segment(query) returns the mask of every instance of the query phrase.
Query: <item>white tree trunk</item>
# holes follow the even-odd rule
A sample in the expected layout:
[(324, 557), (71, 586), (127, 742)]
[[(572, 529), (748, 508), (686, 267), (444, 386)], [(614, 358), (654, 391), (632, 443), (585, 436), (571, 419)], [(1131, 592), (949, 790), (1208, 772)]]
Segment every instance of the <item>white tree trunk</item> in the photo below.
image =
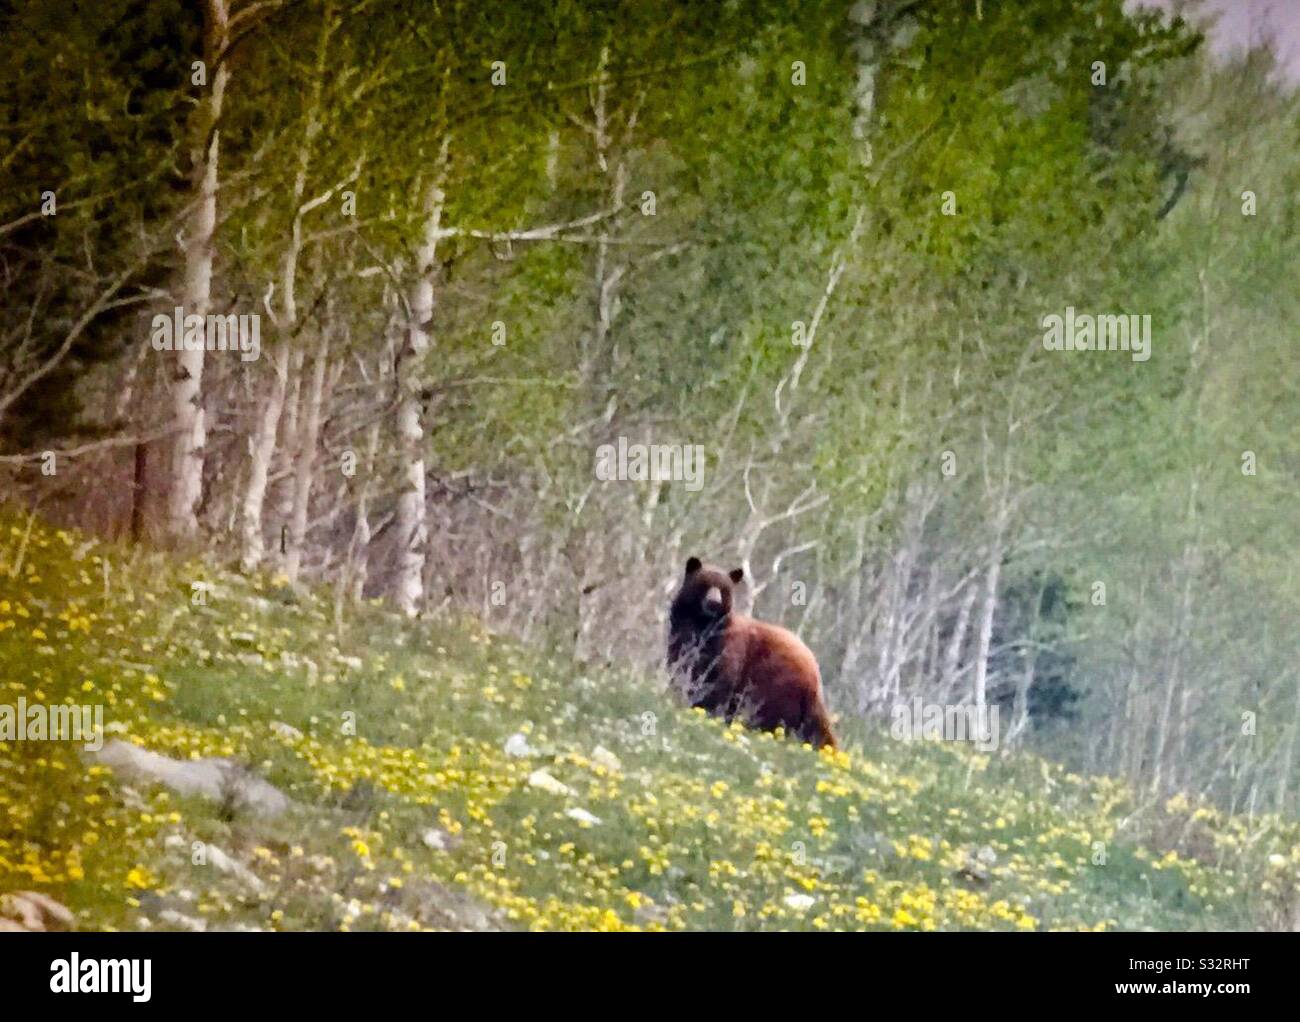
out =
[(371, 537), (369, 518), (369, 503), (375, 470), (375, 464), (379, 441), (379, 426), (376, 422), (369, 430), (364, 475), (357, 500), (355, 528), (349, 546), (344, 570), (341, 575), (340, 603), (344, 594), (354, 603), (359, 603), (363, 596), (368, 574), (368, 547)]
[(979, 621), (972, 693), (975, 704), (982, 712), (986, 702), (988, 663), (997, 602), (999, 578), (1003, 551), (1000, 533), (995, 539), (992, 547), (986, 572)]
[(399, 610), (410, 617), (418, 614), (424, 593), (423, 576), (428, 545), (425, 485), (424, 431), (421, 389), (422, 372), (430, 340), (429, 330), (434, 308), (434, 269), (445, 198), (443, 180), (447, 159), (448, 141), (444, 138), (438, 165), (424, 193), (422, 238), (416, 253), (416, 278), (409, 298), (410, 316), (405, 341), (405, 349), (398, 361), (397, 380), (399, 399), (396, 424), (403, 478), (395, 522), (398, 551), (394, 596)]
[(271, 500), (279, 519), (286, 519), (291, 515), (293, 486), (292, 459), (298, 448), (299, 421), (302, 402), (301, 396), (305, 365), (305, 350), (297, 345), (290, 356), (288, 382), (284, 407), (281, 414), (279, 445), (279, 465), (272, 470)]
[(294, 493), (285, 570), (289, 583), (296, 583), (299, 575), (306, 535), (309, 508), (320, 428), (322, 404), (329, 358), (329, 336), (328, 326), (321, 339), (308, 394), (300, 448), (297, 453), (294, 483)]
[(964, 647), (971, 614), (979, 589), (972, 580), (959, 606), (958, 616), (944, 653), (943, 661), (940, 677), (940, 688), (943, 702), (949, 702), (955, 683), (961, 652)]
[[(609, 244), (603, 233), (595, 248), (594, 289), (595, 322), (591, 347), (583, 361), (582, 378), (589, 381), (605, 357), (605, 348), (617, 309), (619, 284), (626, 270), (625, 264), (610, 268)], [(597, 164), (603, 174), (610, 175), (610, 149), (612, 142), (608, 106), (608, 88), (610, 77), (608, 70), (609, 48), (603, 47), (596, 72), (597, 82), (593, 104), (593, 134)], [(609, 189), (610, 209), (622, 210), (627, 180), (626, 161), (620, 156), (613, 168)], [(636, 112), (629, 114), (625, 142), (630, 142), (636, 121)]]
[(287, 346), (281, 345), (276, 352), (273, 363), (273, 375), (261, 413), (258, 417), (254, 434), (250, 439), (250, 471), (244, 497), (242, 516), (242, 566), (244, 571), (251, 571), (259, 566), (264, 556), (263, 512), (271, 463), (274, 455), (277, 432), (286, 397), (289, 363)]
[[(1167, 782), (1167, 774), (1171, 774), (1175, 765), (1168, 754), (1172, 741), (1175, 695), (1183, 681), (1183, 660), (1190, 641), (1189, 628), (1192, 620), (1193, 584), (1197, 566), (1197, 536), (1185, 541), (1181, 563), (1183, 582), (1177, 614), (1171, 628), (1162, 669), (1165, 682), (1156, 727), (1150, 786), (1150, 794), (1157, 795), (1174, 786)], [(1195, 503), (1199, 480), (1194, 474), (1191, 485), (1188, 504), (1188, 520), (1195, 526)]]
[(274, 376), (250, 443), (250, 473), (243, 503), (241, 558), (243, 570), (251, 571), (260, 564), (265, 554), (263, 517), (269, 475), (287, 392), (289, 363), (288, 348), (293, 342), (297, 324), (296, 273), (302, 249), (302, 226), (303, 204), (315, 142), (321, 130), (321, 108), (329, 40), (337, 24), (327, 11), (319, 39), (315, 72), (292, 192), (292, 208), (294, 215), (290, 237), (280, 266), (280, 312), (276, 314), (267, 299), (268, 310), (275, 322), (280, 342), (273, 361)]
[[(184, 315), (206, 316), (210, 309), (214, 238), (217, 216), (219, 152), (219, 123), (228, 72), (224, 59), (228, 36), (228, 8), (226, 0), (204, 0), (204, 59), (211, 76), (209, 91), (199, 103), (192, 124), (191, 155), (195, 206), (187, 227), (183, 297)], [(206, 431), (200, 396), (205, 353), (201, 345), (195, 350), (179, 350), (171, 395), (174, 420), (177, 432), (174, 443), (167, 532), (174, 538), (189, 538), (197, 534), (197, 508), (201, 497)]]

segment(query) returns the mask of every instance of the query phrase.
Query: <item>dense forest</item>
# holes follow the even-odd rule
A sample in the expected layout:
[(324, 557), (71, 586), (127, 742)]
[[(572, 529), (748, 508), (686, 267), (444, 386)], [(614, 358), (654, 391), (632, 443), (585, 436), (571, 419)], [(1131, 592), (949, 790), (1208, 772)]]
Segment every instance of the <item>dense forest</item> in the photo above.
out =
[(425, 622), (467, 615), (530, 646), (566, 649), (592, 669), (662, 666), (667, 601), (690, 554), (746, 570), (746, 607), (799, 633), (820, 658), (828, 700), (840, 720), (881, 720), (910, 700), (1002, 708), (1002, 746), (1040, 751), (1085, 773), (1114, 775), (1154, 802), (1180, 790), (1208, 796), (1228, 811), (1296, 813), (1300, 795), (1300, 618), (1295, 271), (1300, 237), (1300, 105), (1265, 49), (1216, 63), (1191, 24), (1114, 0), (900, 0), (485, 3), (474, 0), (46, 0), (0, 5), (0, 492), (13, 509), (107, 539), (202, 554), (246, 575), (329, 593), (337, 620), (374, 598)]

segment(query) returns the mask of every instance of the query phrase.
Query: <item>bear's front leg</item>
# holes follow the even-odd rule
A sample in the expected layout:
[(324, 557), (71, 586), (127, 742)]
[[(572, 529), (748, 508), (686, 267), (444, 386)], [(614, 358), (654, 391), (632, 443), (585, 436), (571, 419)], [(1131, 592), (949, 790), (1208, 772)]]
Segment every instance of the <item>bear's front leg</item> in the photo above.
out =
[(729, 701), (726, 697), (726, 693), (716, 684), (701, 685), (698, 693), (691, 703), (693, 708), (702, 708), (711, 715), (718, 716), (720, 711), (727, 712)]

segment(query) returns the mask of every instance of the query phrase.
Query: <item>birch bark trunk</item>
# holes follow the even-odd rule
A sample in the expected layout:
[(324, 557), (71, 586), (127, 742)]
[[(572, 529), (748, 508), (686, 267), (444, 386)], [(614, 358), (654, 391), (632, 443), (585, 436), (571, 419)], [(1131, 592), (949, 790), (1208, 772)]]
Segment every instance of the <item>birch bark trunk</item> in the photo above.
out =
[(242, 506), (241, 563), (244, 571), (254, 570), (265, 556), (263, 519), (271, 465), (275, 454), (277, 436), (287, 397), (289, 373), (288, 351), (297, 330), (296, 275), (302, 248), (302, 225), (303, 205), (315, 142), (322, 128), (321, 117), (322, 96), (328, 59), (329, 39), (337, 24), (331, 7), (325, 14), (318, 44), (314, 78), (292, 191), (293, 223), (289, 242), (281, 261), (280, 278), (280, 309), (276, 314), (267, 303), (280, 339), (272, 363), (274, 373), (250, 443), (250, 469)]
[(329, 360), (329, 333), (328, 326), (322, 337), (316, 358), (308, 396), (301, 446), (298, 452), (295, 474), (294, 495), (285, 570), (290, 585), (296, 583), (300, 572), (305, 539), (320, 427), (322, 403)]
[(396, 369), (399, 398), (396, 427), (403, 474), (402, 488), (398, 502), (395, 525), (398, 547), (398, 561), (393, 594), (399, 610), (407, 616), (416, 616), (424, 595), (423, 575), (428, 544), (424, 449), (425, 434), (420, 388), (424, 359), (430, 344), (429, 330), (434, 310), (434, 270), (442, 216), (446, 198), (443, 186), (448, 157), (449, 140), (444, 138), (434, 176), (426, 187), (423, 202), (424, 223), (421, 241), (416, 253), (416, 278), (409, 297), (410, 314), (404, 350)]
[(975, 704), (982, 711), (986, 702), (988, 666), (993, 626), (995, 616), (1002, 555), (1002, 541), (1000, 533), (994, 541), (985, 575), (979, 623), (972, 694)]
[(972, 579), (959, 606), (958, 615), (944, 652), (940, 686), (943, 702), (950, 702), (955, 685), (961, 653), (964, 648), (970, 620), (976, 598), (979, 594), (979, 588)]
[[(224, 60), (228, 39), (229, 14), (227, 0), (204, 0), (203, 60), (211, 72), (210, 89), (198, 104), (191, 127), (192, 187), (197, 199), (187, 227), (182, 302), (185, 315), (207, 316), (211, 303), (211, 284), (219, 182), (219, 124), (229, 71)], [(168, 506), (168, 534), (175, 539), (189, 539), (197, 534), (197, 509), (201, 498), (206, 436), (201, 392), (205, 353), (202, 344), (177, 352), (176, 372), (171, 389), (172, 409), (177, 431), (174, 443)]]

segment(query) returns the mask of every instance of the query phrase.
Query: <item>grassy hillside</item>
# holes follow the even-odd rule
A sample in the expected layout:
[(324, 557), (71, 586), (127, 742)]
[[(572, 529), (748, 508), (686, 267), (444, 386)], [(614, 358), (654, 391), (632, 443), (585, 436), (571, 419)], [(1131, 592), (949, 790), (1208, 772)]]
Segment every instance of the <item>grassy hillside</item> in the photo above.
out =
[(861, 929), (1238, 928), (1282, 925), (1294, 902), (1300, 859), (1300, 827), (1273, 818), (1231, 818), (1181, 798), (1139, 809), (1125, 787), (1107, 778), (1081, 778), (1030, 756), (990, 757), (949, 745), (905, 745), (866, 730), (848, 735), (846, 751), (818, 753), (783, 739), (734, 729), (669, 703), (660, 678), (587, 670), (495, 637), (480, 622), (404, 622), (379, 607), (363, 607), (337, 629), (328, 599), (88, 539), (10, 514), (0, 518), (0, 702), (102, 703), (109, 734), (173, 757), (232, 756), (246, 763), (295, 802), (275, 819), (119, 779), (66, 742), (0, 742), (0, 888), (45, 890), (78, 912), (80, 928), (212, 928)]

